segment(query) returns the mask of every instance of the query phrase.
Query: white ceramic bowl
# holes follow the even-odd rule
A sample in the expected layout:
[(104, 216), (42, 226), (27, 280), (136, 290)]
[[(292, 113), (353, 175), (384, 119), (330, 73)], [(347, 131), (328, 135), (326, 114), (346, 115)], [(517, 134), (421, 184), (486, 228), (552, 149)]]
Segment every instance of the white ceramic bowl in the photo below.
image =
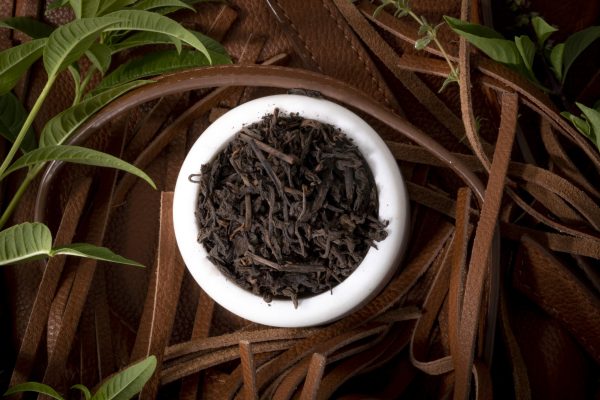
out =
[[(276, 95), (260, 98), (243, 104), (229, 111), (208, 127), (192, 147), (181, 168), (176, 184), (174, 199), (174, 226), (178, 246), (189, 271), (204, 291), (223, 307), (248, 320), (262, 324), (281, 327), (301, 327), (318, 325), (333, 321), (351, 312), (367, 302), (381, 290), (393, 275), (400, 262), (407, 242), (409, 205), (407, 194), (397, 163), (382, 139), (368, 124), (351, 111), (327, 100), (297, 95)], [(201, 165), (209, 162), (243, 126), (259, 121), (264, 115), (271, 113), (276, 108), (285, 113), (298, 113), (304, 117), (331, 124), (338, 127), (350, 137), (359, 148), (371, 169), (378, 189), (380, 219), (389, 221), (387, 239), (376, 243), (377, 249), (371, 248), (361, 263), (353, 273), (331, 291), (299, 299), (299, 306), (295, 309), (291, 300), (275, 299), (267, 304), (261, 297), (241, 288), (227, 278), (208, 260), (206, 249), (196, 241), (198, 230), (195, 215), (199, 186), (188, 179), (191, 174), (199, 174)]]

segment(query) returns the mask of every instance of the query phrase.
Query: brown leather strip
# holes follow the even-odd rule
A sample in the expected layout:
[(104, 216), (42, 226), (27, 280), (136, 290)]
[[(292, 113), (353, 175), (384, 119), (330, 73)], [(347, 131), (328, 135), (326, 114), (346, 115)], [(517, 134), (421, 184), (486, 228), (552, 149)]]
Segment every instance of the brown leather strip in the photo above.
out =
[[(470, 56), (470, 45), (462, 35), (459, 39), (459, 67), (459, 79), (461, 112), (466, 136), (475, 154), (486, 170), (489, 172), (490, 168), (490, 162), (488, 157), (483, 148), (477, 131), (475, 118), (473, 110)], [(461, 19), (465, 21), (470, 21), (470, 9), (468, 1), (464, 0), (461, 3)]]
[(491, 376), (488, 366), (480, 361), (476, 360), (473, 366), (473, 374), (475, 385), (475, 395), (476, 399), (493, 399), (493, 388)]
[(540, 231), (513, 224), (505, 223), (501, 223), (501, 229), (502, 235), (513, 240), (519, 241), (525, 236), (530, 236), (539, 243), (552, 250), (560, 252), (574, 254), (589, 257), (596, 259), (600, 259), (600, 245), (597, 241), (593, 241), (583, 238), (576, 237), (554, 233)]
[(471, 374), (475, 352), (476, 341), (485, 280), (488, 275), (487, 266), (488, 259), (491, 250), (504, 187), (504, 183), (511, 155), (512, 147), (515, 135), (518, 110), (518, 95), (506, 93), (502, 95), (502, 107), (501, 118), (497, 142), (480, 219), (476, 230), (472, 254), (467, 274), (465, 292), (463, 300), (459, 333), (459, 344), (461, 351), (455, 355), (456, 359), (455, 370), (456, 383), (454, 396), (455, 400), (468, 398), (470, 391)]
[(409, 353), (411, 361), (416, 368), (430, 375), (439, 375), (447, 373), (453, 369), (452, 356), (446, 356), (433, 360), (425, 361), (432, 335), (432, 329), (448, 292), (452, 261), (453, 256), (452, 249), (456, 246), (457, 236), (457, 230), (439, 259), (437, 270), (434, 280), (423, 304), (423, 314), (417, 321), (414, 329), (409, 348)]
[(591, 263), (594, 262), (577, 255), (573, 257), (576, 261), (579, 268), (583, 272), (593, 288), (595, 289), (598, 294), (600, 294), (600, 271)]
[(586, 233), (576, 229), (571, 228), (563, 224), (556, 222), (550, 218), (539, 212), (534, 208), (528, 204), (510, 188), (506, 188), (507, 193), (519, 207), (525, 211), (531, 216), (538, 221), (562, 233), (567, 233), (574, 236), (579, 237), (586, 238), (590, 240), (598, 240), (598, 238)]
[(224, 3), (217, 14), (212, 21), (211, 25), (206, 30), (207, 35), (220, 42), (221, 42), (237, 18), (238, 14), (236, 10)]
[(417, 254), (415, 258), (409, 261), (400, 275), (391, 282), (377, 297), (364, 307), (345, 318), (324, 328), (317, 333), (299, 343), (282, 354), (258, 372), (257, 381), (259, 389), (274, 378), (284, 367), (291, 364), (315, 344), (326, 340), (353, 327), (361, 325), (388, 309), (405, 294), (426, 271), (448, 239), (452, 232), (452, 226), (441, 224), (438, 230)]
[[(173, 93), (201, 88), (228, 85), (239, 85), (296, 88), (300, 87), (305, 89), (319, 91), (325, 96), (357, 108), (395, 129), (438, 156), (443, 163), (455, 172), (471, 187), (479, 199), (483, 199), (483, 190), (479, 179), (466, 166), (430, 137), (406, 121), (384, 108), (362, 93), (331, 78), (305, 71), (282, 67), (264, 66), (246, 66), (230, 65), (192, 70), (162, 77), (155, 83), (130, 92), (110, 104), (86, 123), (70, 140), (70, 144), (80, 143), (97, 129), (112, 118), (144, 102)], [(45, 173), (36, 196), (35, 220), (44, 219), (46, 198), (51, 183), (58, 169), (62, 166), (63, 162), (52, 162)]]
[[(239, 349), (236, 345), (231, 347), (215, 351), (201, 355), (195, 358), (166, 366), (160, 373), (160, 378), (161, 386), (173, 382), (191, 374), (193, 374), (213, 366), (221, 364), (239, 358)], [(253, 350), (254, 354), (284, 350), (288, 349), (297, 343), (296, 339), (271, 342), (253, 343)]]
[(383, 361), (389, 357), (396, 354), (406, 347), (410, 339), (412, 324), (407, 325), (402, 325), (402, 329), (392, 329), (381, 342), (371, 348), (337, 364), (333, 369), (324, 376), (319, 388), (318, 399), (329, 399), (337, 389), (345, 382), (368, 368), (372, 364)]
[[(374, 99), (390, 108), (397, 109), (398, 103), (364, 48), (348, 26), (331, 0), (305, 0), (300, 8), (295, 0), (267, 0), (268, 5), (282, 27), (295, 46), (296, 51), (306, 63), (308, 67), (341, 80), (371, 95)], [(323, 37), (327, 38), (328, 46), (322, 46)]]
[[(34, 301), (17, 358), (11, 379), (11, 386), (24, 382), (28, 379), (34, 364), (36, 354), (48, 316), (52, 301), (61, 276), (65, 260), (65, 256), (56, 256), (48, 260)], [(64, 210), (60, 224), (55, 236), (54, 246), (66, 245), (72, 241), (78, 222), (83, 210), (89, 191), (91, 183), (91, 177), (75, 182)]]
[[(200, 287), (199, 289), (200, 293), (193, 326), (191, 339), (202, 339), (209, 336), (215, 304), (214, 300), (207, 295)], [(197, 398), (198, 386), (200, 375), (186, 377), (182, 381), (182, 385), (180, 394), (180, 398), (192, 400)]]
[[(554, 127), (581, 148), (600, 171), (600, 154), (579, 134), (558, 113), (549, 99), (522, 76), (515, 72), (485, 57), (477, 58), (477, 63), (473, 66), (486, 75), (480, 78), (481, 84), (497, 87), (503, 85), (520, 94), (524, 103), (549, 120)], [(400, 39), (412, 44), (417, 40), (417, 31), (404, 20), (395, 18), (382, 12), (376, 19), (372, 17), (373, 9), (368, 7), (364, 1), (358, 4), (365, 16), (387, 31)], [(432, 73), (441, 76), (447, 76), (449, 71), (441, 62), (422, 57), (422, 62), (412, 62), (413, 65), (425, 66), (428, 62), (433, 66), (422, 68), (417, 72)], [(424, 50), (439, 57), (443, 56), (435, 46), (427, 46)], [(450, 54), (450, 58), (456, 63), (459, 59)]]
[[(533, 165), (516, 162), (511, 162), (509, 166), (508, 173), (511, 177), (522, 179), (535, 184), (546, 189), (559, 196), (582, 215), (594, 227), (598, 224), (600, 217), (600, 208), (597, 203), (584, 192), (576, 187), (565, 179), (549, 171)], [(421, 147), (394, 142), (387, 141), (386, 143), (396, 158), (401, 160), (430, 165), (441, 166), (441, 162)], [(455, 156), (475, 171), (480, 171), (482, 168), (477, 166), (477, 160), (472, 156), (458, 154), (454, 153)], [(565, 230), (564, 226), (558, 230)]]
[(572, 182), (576, 182), (589, 193), (594, 195), (596, 198), (600, 198), (600, 191), (592, 185), (575, 165), (558, 140), (552, 129), (550, 122), (546, 119), (542, 119), (540, 123), (540, 131), (542, 142), (544, 146), (555, 166), (559, 168), (569, 179)]
[(538, 185), (546, 188), (562, 198), (575, 209), (585, 217), (596, 230), (600, 230), (600, 208), (598, 203), (590, 198), (586, 193), (576, 187), (565, 179), (547, 170), (527, 164), (511, 163), (509, 170), (509, 174), (517, 176), (525, 180), (536, 183)]
[(566, 327), (577, 340), (596, 361), (600, 363), (600, 302), (597, 296), (584, 285), (579, 280), (567, 267), (563, 265), (542, 246), (534, 240), (528, 237), (523, 237), (518, 260), (515, 264), (515, 271), (513, 275), (513, 285), (537, 304), (547, 313), (557, 319), (562, 325)]
[(139, 122), (131, 139), (127, 144), (124, 154), (126, 159), (130, 159), (135, 157), (142, 151), (171, 115), (176, 105), (184, 96), (180, 93), (161, 98), (145, 115)]
[(371, 26), (357, 9), (355, 4), (342, 0), (334, 0), (336, 5), (347, 21), (374, 54), (383, 61), (383, 62), (415, 97), (420, 102), (436, 117), (438, 121), (446, 127), (454, 136), (460, 140), (464, 137), (464, 128), (462, 122), (434, 92), (415, 74), (400, 67), (403, 57), (399, 57), (396, 53)]
[[(65, 368), (83, 308), (86, 302), (98, 261), (91, 259), (82, 259), (78, 264), (74, 281), (64, 312), (55, 348), (49, 355), (43, 381), (53, 387), (62, 380), (62, 376), (65, 372)], [(87, 243), (99, 246), (103, 242), (110, 213), (117, 174), (116, 170), (101, 170), (99, 181), (96, 187), (97, 192), (94, 198), (94, 206), (87, 221), (86, 234), (83, 239)], [(111, 138), (107, 151), (114, 154), (122, 154), (124, 140), (124, 136)], [(122, 127), (126, 119), (116, 120), (117, 129)]]
[(256, 385), (256, 372), (253, 353), (250, 342), (244, 340), (239, 342), (240, 360), (242, 369), (243, 383), (243, 387), (246, 400), (254, 400), (258, 399), (258, 393)]
[(107, 297), (106, 282), (105, 276), (106, 270), (102, 269), (95, 274), (91, 303), (93, 304), (94, 328), (94, 332), (97, 344), (96, 361), (98, 372), (98, 376), (88, 384), (93, 385), (115, 372), (117, 368), (114, 349), (109, 311), (110, 310)]
[[(133, 164), (142, 169), (149, 165), (172, 140), (183, 130), (187, 129), (192, 122), (208, 112), (220, 102), (229, 96), (236, 93), (237, 88), (233, 87), (223, 87), (213, 91), (190, 107), (171, 124), (161, 131), (155, 139), (138, 154)], [(122, 177), (119, 182), (115, 194), (115, 204), (119, 204), (123, 202), (127, 194), (136, 182), (138, 178), (132, 175), (128, 174)], [(286, 58), (279, 55), (263, 62), (263, 65), (275, 65)], [(181, 94), (176, 92), (175, 94)]]
[(499, 314), (502, 336), (508, 356), (507, 358), (511, 365), (511, 369), (515, 398), (518, 400), (531, 400), (531, 390), (525, 362), (511, 326), (511, 324), (507, 302), (507, 295), (506, 290), (500, 298), (500, 310)]
[(46, 343), (47, 353), (52, 353), (54, 350), (62, 324), (63, 316), (72, 288), (76, 273), (71, 267), (68, 272), (63, 273), (63, 279), (55, 295), (48, 312), (47, 321)]
[(244, 340), (253, 343), (278, 340), (287, 340), (303, 338), (316, 331), (313, 329), (300, 329), (267, 328), (250, 331), (238, 331), (233, 333), (197, 339), (169, 346), (165, 350), (165, 360), (169, 360), (208, 350), (213, 350), (222, 347), (233, 346)]
[(450, 351), (452, 355), (459, 353), (459, 327), (462, 314), (461, 309), (464, 296), (464, 288), (466, 277), (466, 267), (470, 232), (469, 215), (472, 196), (468, 188), (460, 188), (458, 194), (456, 209), (455, 239), (452, 251), (452, 267), (449, 284), (448, 305), (448, 323)]
[[(160, 369), (165, 348), (171, 336), (185, 266), (176, 246), (172, 220), (173, 198), (173, 192), (163, 192), (161, 196), (160, 225), (156, 267), (150, 280), (149, 291), (152, 295), (147, 296), (140, 326), (132, 354), (132, 360), (153, 354), (157, 356), (158, 361), (157, 368)], [(145, 386), (140, 395), (140, 399), (152, 399), (156, 397), (159, 382), (157, 373)]]
[[(302, 381), (306, 377), (309, 367), (311, 354), (318, 353), (328, 357), (330, 362), (335, 362), (356, 353), (356, 349), (352, 349), (351, 352), (345, 352), (337, 357), (333, 357), (332, 355), (347, 346), (372, 336), (381, 337), (387, 332), (387, 326), (383, 325), (376, 325), (372, 326), (368, 326), (363, 329), (342, 333), (326, 341), (316, 342), (313, 348), (308, 349), (299, 362), (285, 374), (281, 374), (279, 378), (271, 385), (272, 391), (270, 395), (271, 390), (265, 391), (268, 396), (274, 400), (281, 400), (290, 399)], [(371, 348), (371, 345), (366, 346)]]
[(325, 367), (327, 362), (326, 357), (319, 353), (314, 353), (311, 359), (306, 378), (306, 380), (300, 395), (300, 400), (313, 400), (317, 398), (318, 393), (320, 384), (324, 373)]
[(583, 217), (572, 208), (559, 196), (543, 187), (532, 182), (524, 182), (520, 185), (549, 211), (557, 217), (563, 222), (570, 224), (582, 225), (586, 223)]

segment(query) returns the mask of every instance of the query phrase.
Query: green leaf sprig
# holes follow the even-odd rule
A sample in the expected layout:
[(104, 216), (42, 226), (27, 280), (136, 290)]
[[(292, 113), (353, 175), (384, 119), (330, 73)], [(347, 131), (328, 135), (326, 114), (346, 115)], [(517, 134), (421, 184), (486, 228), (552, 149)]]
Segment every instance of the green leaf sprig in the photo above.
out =
[[(86, 400), (129, 400), (140, 392), (146, 383), (151, 377), (156, 369), (157, 361), (156, 357), (152, 355), (143, 360), (132, 365), (108, 378), (98, 389), (93, 395), (85, 385), (79, 384), (72, 386), (71, 389), (78, 390), (83, 394)], [(27, 382), (10, 387), (3, 396), (8, 396), (19, 393), (28, 392), (32, 392), (45, 395), (57, 400), (64, 400), (66, 399), (51, 387), (45, 384), (36, 382)]]
[[(140, 79), (187, 68), (232, 62), (221, 45), (203, 34), (189, 30), (166, 15), (171, 12), (183, 9), (193, 9), (192, 5), (202, 0), (55, 0), (48, 9), (68, 6), (72, 8), (76, 19), (64, 25), (55, 27), (30, 18), (16, 17), (0, 21), (0, 27), (21, 31), (33, 39), (27, 42), (0, 52), (0, 135), (11, 143), (9, 151), (0, 164), (0, 183), (15, 170), (26, 169), (25, 175), (16, 191), (12, 193), (6, 206), (0, 209), (0, 230), (5, 226), (27, 188), (49, 162), (57, 160), (88, 165), (116, 168), (140, 177), (155, 189), (155, 185), (150, 177), (137, 167), (109, 154), (83, 147), (65, 144), (86, 121), (112, 101), (124, 94), (151, 81)], [(107, 249), (80, 243), (53, 249), (50, 230), (43, 224), (26, 222), (0, 231), (0, 265), (63, 254), (133, 265), (137, 263), (115, 254)], [(75, 90), (72, 105), (48, 121), (41, 131), (37, 144), (33, 123), (59, 75), (66, 71), (72, 76)], [(41, 59), (47, 75), (47, 81), (32, 107), (28, 112), (11, 91), (32, 64)], [(110, 72), (112, 56), (135, 47), (153, 45), (157, 43), (172, 44), (175, 51), (150, 52), (140, 58), (131, 60)], [(82, 58), (88, 58), (90, 66), (84, 72), (79, 66)], [(89, 87), (95, 74), (102, 78), (96, 88)]]

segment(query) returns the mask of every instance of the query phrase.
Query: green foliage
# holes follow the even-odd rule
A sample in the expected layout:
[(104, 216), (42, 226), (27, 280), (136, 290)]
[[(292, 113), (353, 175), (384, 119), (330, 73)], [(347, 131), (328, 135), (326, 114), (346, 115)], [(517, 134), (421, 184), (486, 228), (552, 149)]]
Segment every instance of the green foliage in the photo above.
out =
[(4, 28), (16, 30), (24, 33), (34, 39), (42, 38), (47, 37), (52, 33), (55, 28), (40, 21), (27, 17), (12, 17), (0, 21), (0, 28)]
[(562, 68), (563, 74), (561, 80), (563, 83), (570, 68), (579, 55), (596, 40), (600, 37), (600, 26), (592, 26), (574, 34), (569, 37), (564, 44), (564, 50), (562, 60)]
[[(82, 384), (75, 385), (71, 388), (79, 390), (83, 393), (86, 400), (129, 400), (140, 392), (143, 387), (153, 374), (155, 370), (157, 362), (156, 357), (152, 355), (141, 361), (132, 365), (108, 378), (99, 388), (93, 396), (88, 388)], [(33, 392), (47, 395), (58, 400), (64, 400), (64, 398), (49, 386), (41, 383), (33, 382), (28, 382), (11, 387), (4, 395), (7, 396), (24, 392)]]
[(0, 265), (22, 262), (46, 256), (50, 253), (52, 245), (52, 237), (49, 229), (44, 225), (40, 223), (23, 223), (9, 228), (0, 232)]
[(135, 81), (120, 85), (95, 96), (91, 97), (72, 107), (60, 113), (47, 122), (40, 136), (40, 147), (64, 144), (78, 128), (92, 116), (112, 101), (131, 90), (140, 86), (151, 83), (150, 81)]
[(99, 93), (105, 90), (128, 82), (147, 77), (155, 76), (161, 74), (173, 72), (184, 69), (209, 65), (205, 57), (197, 52), (187, 50), (183, 50), (180, 56), (175, 50), (167, 50), (163, 51), (150, 53), (121, 65), (105, 78), (100, 85), (97, 86), (93, 93)]
[(57, 247), (50, 252), (50, 256), (63, 255), (67, 255), (81, 257), (103, 261), (123, 264), (140, 267), (144, 265), (116, 254), (107, 248), (92, 245), (84, 243), (74, 243), (69, 245)]
[[(27, 114), (26, 110), (17, 98), (10, 92), (0, 95), (0, 135), (1, 135), (12, 143), (14, 142), (25, 121)], [(34, 149), (36, 145), (34, 131), (30, 128), (20, 146), (22, 151), (30, 151)]]
[(576, 103), (577, 107), (581, 110), (582, 113), (579, 117), (565, 111), (560, 114), (569, 120), (582, 134), (590, 139), (598, 149), (600, 152), (600, 101), (593, 109), (580, 103)]
[(33, 63), (41, 56), (48, 39), (36, 39), (3, 51), (0, 55), (0, 94), (6, 93), (14, 87), (20, 78)]
[(137, 176), (144, 180), (156, 190), (156, 186), (150, 177), (138, 168), (114, 156), (95, 150), (79, 146), (61, 145), (50, 145), (33, 150), (23, 155), (10, 166), (3, 174), (0, 179), (4, 179), (8, 175), (17, 170), (27, 167), (34, 167), (49, 161), (55, 160), (87, 165), (103, 167), (109, 167), (122, 170)]
[(150, 378), (155, 370), (157, 361), (154, 356), (151, 356), (133, 365), (109, 379), (100, 387), (91, 400), (128, 400), (139, 392)]
[(550, 25), (542, 18), (538, 16), (536, 16), (531, 19), (531, 23), (535, 32), (537, 39), (538, 46), (542, 47), (550, 35), (554, 32), (558, 30), (558, 29)]
[(49, 36), (47, 45), (44, 48), (43, 56), (45, 68), (49, 77), (53, 77), (79, 59), (92, 45), (99, 36), (102, 31), (120, 22), (118, 18), (99, 17), (101, 18), (78, 19), (58, 28)]
[(141, 264), (118, 255), (106, 248), (87, 244), (74, 244), (52, 248), (52, 236), (48, 227), (41, 223), (34, 223), (26, 222), (11, 227), (0, 232), (0, 265), (4, 265), (30, 261), (44, 257), (52, 257), (58, 255), (66, 255), (90, 258), (98, 260), (135, 266), (144, 267)]
[[(152, 81), (136, 81), (136, 76), (145, 77), (188, 67), (232, 62), (221, 45), (200, 33), (188, 30), (175, 21), (162, 15), (170, 10), (189, 9), (200, 0), (56, 0), (48, 8), (69, 7), (73, 9), (76, 19), (57, 28), (33, 19), (21, 17), (10, 18), (0, 21), (0, 27), (21, 31), (34, 39), (23, 44), (0, 52), (0, 135), (13, 144), (0, 166), (0, 181), (18, 169), (27, 169), (21, 184), (0, 214), (0, 229), (6, 224), (26, 189), (47, 163), (54, 160), (119, 169), (138, 176), (155, 188), (154, 182), (140, 169), (114, 156), (82, 147), (65, 145), (66, 141), (92, 116), (112, 101), (129, 91)], [(108, 249), (84, 244), (74, 244), (53, 249), (50, 231), (42, 224), (23, 223), (0, 232), (0, 266), (40, 257), (49, 257), (60, 254), (77, 256), (132, 265), (140, 264), (113, 253)], [(69, 71), (75, 85), (75, 94), (72, 106), (61, 112), (46, 123), (40, 135), (40, 142), (37, 148), (32, 124), (58, 76), (65, 70)], [(88, 86), (96, 74), (108, 75), (113, 54), (121, 50), (158, 43), (173, 44), (177, 51), (157, 52), (148, 57), (153, 61), (147, 66), (129, 64), (115, 70), (105, 84), (101, 81), (98, 91), (91, 95)], [(42, 57), (48, 79), (29, 113), (10, 91), (33, 63)], [(47, 390), (43, 385), (32, 383), (12, 390)], [(129, 390), (116, 385), (125, 395), (136, 392), (136, 378), (130, 382)], [(79, 69), (80, 60), (85, 56), (91, 61), (91, 68)], [(75, 386), (89, 398), (84, 386)], [(149, 373), (147, 364), (142, 375)], [(17, 158), (20, 149), (24, 154)]]

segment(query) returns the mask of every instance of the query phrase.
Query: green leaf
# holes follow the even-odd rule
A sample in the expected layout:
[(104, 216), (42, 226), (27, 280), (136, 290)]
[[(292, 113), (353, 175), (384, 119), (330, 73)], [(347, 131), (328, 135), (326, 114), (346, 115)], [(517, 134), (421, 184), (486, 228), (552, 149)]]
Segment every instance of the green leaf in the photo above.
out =
[(561, 81), (563, 80), (563, 64), (564, 52), (565, 44), (563, 43), (555, 45), (550, 54), (550, 60), (552, 67), (554, 73), (558, 80)]
[(566, 111), (559, 113), (564, 117), (568, 119), (574, 125), (576, 129), (590, 139), (592, 137), (591, 128), (587, 120), (574, 115)]
[(86, 55), (98, 70), (104, 75), (108, 70), (110, 66), (112, 55), (111, 49), (107, 46), (100, 43), (94, 42), (86, 53)]
[[(163, 34), (152, 32), (139, 32), (130, 36), (121, 42), (114, 44), (110, 46), (113, 53), (134, 47), (146, 45), (165, 44), (171, 43), (169, 37)], [(205, 46), (211, 57), (212, 61), (212, 65), (230, 64), (231, 60), (224, 47), (215, 40), (199, 32), (191, 31)]]
[(558, 30), (558, 29), (554, 27), (549, 24), (542, 18), (538, 16), (532, 18), (531, 22), (537, 38), (538, 46), (542, 47), (545, 42), (550, 35), (554, 32)]
[(20, 78), (33, 63), (41, 56), (48, 39), (35, 39), (25, 43), (0, 52), (0, 94), (10, 91), (17, 83)]
[(55, 28), (49, 25), (35, 19), (27, 17), (12, 17), (0, 21), (0, 28), (6, 28), (10, 29), (17, 30), (24, 33), (34, 39), (42, 38), (47, 37), (53, 32)]
[(107, 248), (84, 243), (74, 243), (69, 245), (54, 248), (50, 253), (51, 256), (60, 255), (67, 255), (80, 257), (102, 261), (110, 262), (141, 267), (145, 267), (139, 263), (116, 254)]
[[(36, 259), (46, 256), (50, 253), (52, 244), (52, 238), (50, 230), (44, 224), (27, 222), (10, 227), (0, 232), (0, 265), (6, 265)], [(17, 385), (11, 388), (6, 394), (11, 394), (24, 391), (34, 391), (48, 394), (49, 393), (39, 391), (44, 389), (45, 385), (32, 382), (28, 384)], [(54, 398), (61, 398), (57, 394)]]
[(85, 100), (80, 103), (65, 110), (54, 117), (46, 124), (40, 136), (40, 147), (63, 144), (80, 126), (92, 116), (111, 102), (125, 93), (137, 87), (150, 83), (150, 81), (135, 81), (122, 85), (118, 86)]
[(96, 17), (98, 13), (100, 5), (100, 0), (82, 0), (82, 18), (89, 18)]
[(439, 93), (443, 92), (448, 85), (454, 82), (458, 82), (459, 77), (458, 76), (458, 70), (456, 70), (456, 73), (451, 72), (448, 76), (447, 76), (438, 92)]
[(153, 374), (156, 367), (157, 360), (155, 356), (151, 356), (141, 361), (116, 374), (102, 385), (94, 395), (93, 400), (126, 400), (130, 399), (142, 390), (143, 387)]
[(589, 138), (595, 143), (600, 151), (600, 111), (588, 107), (580, 103), (576, 103), (577, 107), (582, 111), (587, 120), (590, 126), (590, 133)]
[(179, 9), (187, 9), (195, 11), (195, 8), (188, 4), (182, 1), (178, 0), (143, 0), (135, 4), (131, 7), (140, 10), (151, 10), (164, 7), (175, 7)]
[(564, 82), (569, 69), (573, 63), (585, 49), (600, 37), (600, 26), (593, 26), (587, 28), (572, 35), (566, 40), (564, 49), (563, 64), (563, 72), (562, 81)]
[(100, 18), (87, 18), (73, 21), (56, 29), (50, 36), (43, 53), (45, 69), (49, 77), (54, 76), (81, 57), (87, 51), (103, 30), (119, 22), (119, 18), (98, 17)]
[(84, 385), (80, 384), (76, 384), (71, 387), (71, 389), (75, 389), (80, 390), (83, 394), (86, 400), (90, 400), (92, 396), (91, 395), (90, 390)]
[(419, 39), (416, 41), (414, 46), (416, 50), (421, 50), (427, 47), (431, 41), (432, 40), (428, 35), (427, 37), (423, 37)]
[(514, 41), (521, 57), (527, 70), (533, 75), (533, 71), (532, 70), (533, 66), (533, 62), (536, 50), (535, 45), (528, 36), (522, 35), (524, 36), (515, 37)]
[(97, 14), (100, 16), (122, 9), (135, 3), (138, 0), (102, 0), (100, 6), (99, 10)]
[(36, 149), (25, 154), (11, 165), (0, 179), (4, 178), (11, 173), (21, 168), (33, 166), (49, 161), (56, 160), (94, 166), (114, 168), (128, 172), (141, 178), (156, 189), (156, 186), (150, 177), (140, 169), (114, 156), (95, 150), (83, 147), (62, 145), (53, 145)]
[(184, 69), (208, 65), (206, 58), (201, 54), (192, 50), (183, 50), (180, 56), (175, 50), (166, 50), (157, 52), (149, 53), (141, 57), (121, 65), (116, 69), (105, 77), (92, 93), (99, 93), (111, 87), (142, 78), (154, 76)]
[(69, 0), (56, 0), (51, 3), (48, 6), (47, 10), (52, 10), (65, 6), (69, 3)]
[[(10, 92), (0, 95), (0, 134), (12, 143), (14, 142), (24, 123), (27, 117), (27, 112), (19, 100)], [(20, 147), (25, 152), (32, 150), (36, 147), (35, 133), (32, 126), (28, 131)]]
[[(75, 16), (78, 20), (82, 18), (82, 3), (84, 0), (73, 0), (69, 0), (69, 3), (74, 12)], [(86, 1), (88, 1), (89, 0), (85, 0)]]
[(521, 57), (515, 43), (505, 39), (497, 32), (487, 27), (476, 24), (471, 24), (452, 17), (444, 16), (444, 18), (453, 31), (467, 39), (472, 44), (491, 58), (496, 61), (506, 65), (514, 69), (519, 70), (522, 63)]
[(162, 33), (188, 44), (196, 49), (205, 55), (210, 63), (211, 59), (210, 55), (204, 44), (192, 33), (186, 29), (177, 22), (167, 17), (147, 11), (137, 10), (121, 10), (107, 15), (110, 16), (120, 18), (120, 22), (107, 28), (107, 30), (131, 30), (146, 31)]
[(120, 51), (131, 48), (145, 45), (168, 44), (172, 44), (172, 39), (168, 36), (160, 33), (150, 32), (136, 32), (120, 42), (112, 44), (109, 46), (113, 54)]

